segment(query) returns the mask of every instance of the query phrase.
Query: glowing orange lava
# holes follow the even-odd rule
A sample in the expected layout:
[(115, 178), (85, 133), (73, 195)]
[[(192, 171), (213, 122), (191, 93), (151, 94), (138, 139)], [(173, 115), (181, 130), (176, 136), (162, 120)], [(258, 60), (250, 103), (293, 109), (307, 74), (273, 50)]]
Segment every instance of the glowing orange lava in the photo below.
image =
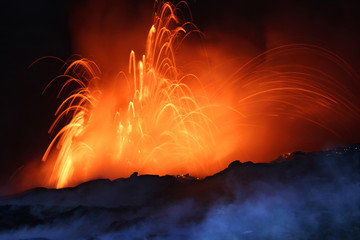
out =
[[(100, 71), (94, 62), (86, 59), (72, 61), (64, 74), (69, 77), (61, 91), (74, 82), (80, 86), (61, 104), (56, 113), (57, 118), (50, 130), (54, 130), (59, 122), (67, 115), (72, 119), (55, 135), (42, 160), (52, 162), (46, 167), (49, 176), (44, 185), (59, 188), (69, 186), (100, 177), (113, 178), (126, 177), (135, 172), (142, 174), (189, 174), (194, 176), (203, 177), (221, 170), (229, 163), (251, 146), (270, 140), (261, 136), (258, 125), (276, 132), (275, 127), (267, 127), (276, 121), (281, 124), (297, 119), (322, 129), (333, 135), (338, 135), (336, 119), (329, 117), (338, 114), (349, 115), (350, 119), (359, 118), (359, 109), (349, 100), (343, 98), (338, 92), (340, 88), (343, 92), (349, 91), (331, 76), (320, 69), (304, 64), (279, 63), (277, 59), (287, 59), (286, 56), (300, 52), (314, 52), (324, 56), (337, 66), (342, 64), (341, 59), (326, 50), (307, 45), (299, 45), (285, 46), (268, 51), (254, 58), (232, 75), (227, 78), (216, 76), (201, 76), (218, 79), (209, 83), (204, 79), (191, 74), (183, 74), (175, 65), (175, 52), (185, 37), (192, 32), (198, 32), (191, 22), (182, 23), (177, 14), (179, 9), (169, 2), (160, 2), (154, 16), (154, 23), (149, 31), (146, 47), (146, 52), (140, 59), (136, 59), (134, 51), (130, 53), (128, 73), (121, 72), (108, 84), (103, 84), (100, 78)], [(192, 81), (204, 87), (194, 89), (189, 86)], [(346, 68), (338, 68), (355, 78), (352, 72)]]
[[(167, 174), (190, 173), (194, 175), (203, 176), (212, 172), (212, 165), (216, 164), (228, 152), (216, 141), (222, 132), (211, 106), (205, 96), (194, 96), (190, 88), (183, 82), (190, 79), (197, 82), (196, 76), (180, 74), (175, 64), (174, 50), (176, 46), (187, 33), (185, 28), (192, 23), (179, 24), (179, 20), (175, 14), (174, 7), (169, 3), (164, 3), (155, 16), (154, 24), (149, 31), (146, 52), (140, 61), (136, 60), (134, 51), (130, 53), (129, 68), (129, 75), (121, 72), (110, 87), (99, 88), (99, 71), (94, 63), (86, 59), (82, 59), (72, 62), (66, 71), (65, 75), (72, 74), (76, 77), (69, 77), (63, 88), (72, 82), (76, 82), (80, 87), (62, 103), (56, 113), (57, 118), (50, 130), (52, 130), (62, 117), (71, 113), (72, 117), (71, 121), (57, 133), (44, 156), (43, 161), (47, 159), (55, 143), (59, 148), (48, 184), (59, 188), (102, 176), (113, 178), (127, 176), (136, 171), (142, 173), (163, 175)], [(124, 102), (124, 93), (131, 97)], [(125, 86), (120, 84), (126, 82)]]

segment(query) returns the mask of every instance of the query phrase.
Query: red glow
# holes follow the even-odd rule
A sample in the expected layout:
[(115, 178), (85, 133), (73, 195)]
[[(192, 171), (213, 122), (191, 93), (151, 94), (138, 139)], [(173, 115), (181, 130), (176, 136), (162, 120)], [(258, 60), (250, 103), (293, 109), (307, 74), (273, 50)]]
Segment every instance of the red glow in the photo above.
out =
[[(359, 78), (342, 59), (329, 51), (315, 46), (294, 44), (275, 48), (255, 57), (235, 70), (227, 65), (235, 64), (225, 54), (221, 54), (218, 49), (209, 47), (207, 57), (223, 64), (220, 68), (205, 67), (201, 64), (202, 52), (189, 44), (183, 43), (189, 34), (198, 35), (198, 31), (192, 23), (183, 21), (179, 16), (184, 7), (178, 8), (170, 3), (157, 3), (154, 21), (147, 38), (145, 54), (139, 58), (132, 50), (129, 61), (129, 71), (120, 72), (114, 75), (123, 60), (111, 60), (89, 39), (80, 40), (91, 51), (101, 59), (99, 65), (112, 69), (109, 74), (102, 74), (97, 65), (90, 60), (82, 59), (71, 62), (65, 73), (69, 77), (63, 88), (74, 82), (80, 87), (63, 102), (57, 112), (57, 119), (51, 129), (55, 129), (60, 119), (70, 117), (70, 122), (59, 131), (44, 156), (46, 181), (42, 185), (60, 188), (100, 177), (113, 179), (128, 176), (134, 172), (142, 174), (186, 174), (201, 177), (216, 173), (224, 168), (234, 159), (257, 161), (270, 161), (281, 153), (299, 150), (311, 150), (309, 146), (320, 147), (327, 143), (325, 139), (340, 143), (344, 132), (351, 131), (348, 124), (360, 119), (358, 106), (353, 102), (359, 101), (354, 93), (336, 77), (345, 76), (355, 83)], [(176, 61), (186, 64), (186, 59), (195, 59), (193, 52), (199, 55), (195, 66), (178, 67)], [(131, 41), (120, 39), (120, 43), (131, 45)], [(184, 71), (192, 69), (197, 75)]]

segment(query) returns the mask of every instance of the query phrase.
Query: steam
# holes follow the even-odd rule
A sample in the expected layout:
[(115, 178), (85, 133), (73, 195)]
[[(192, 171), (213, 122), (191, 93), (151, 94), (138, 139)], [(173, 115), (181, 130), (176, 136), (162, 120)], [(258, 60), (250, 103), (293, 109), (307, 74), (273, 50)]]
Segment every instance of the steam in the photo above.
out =
[[(234, 164), (222, 173), (205, 180), (186, 183), (174, 183), (171, 177), (159, 177), (143, 176), (113, 181), (93, 181), (73, 189), (47, 191), (39, 189), (9, 201), (3, 201), (0, 210), (5, 217), (1, 222), (0, 235), (2, 239), (30, 239), (34, 238), (57, 239), (225, 239), (353, 239), (360, 235), (359, 223), (360, 215), (360, 159), (357, 151), (339, 156), (334, 152), (322, 152), (317, 155), (299, 155), (293, 160), (277, 163), (255, 165), (251, 163), (241, 164)], [(241, 171), (254, 174), (250, 176), (242, 176)], [(96, 192), (105, 198), (96, 198)], [(141, 201), (132, 201), (134, 196)], [(22, 217), (15, 220), (11, 216)], [(113, 199), (106, 195), (112, 193)], [(211, 192), (204, 191), (207, 187)], [(113, 202), (109, 203), (109, 197)]]

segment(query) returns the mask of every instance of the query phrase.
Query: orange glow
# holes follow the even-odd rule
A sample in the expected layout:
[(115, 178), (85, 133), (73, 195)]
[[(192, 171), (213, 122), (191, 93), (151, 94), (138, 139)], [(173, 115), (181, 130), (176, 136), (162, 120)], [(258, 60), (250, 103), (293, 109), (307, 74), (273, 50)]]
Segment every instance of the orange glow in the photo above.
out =
[[(142, 174), (168, 174), (189, 173), (193, 175), (204, 176), (214, 171), (214, 166), (227, 151), (215, 141), (224, 133), (216, 119), (216, 114), (205, 95), (195, 97), (191, 90), (183, 81), (198, 81), (195, 76), (180, 74), (175, 64), (174, 50), (176, 46), (187, 33), (186, 29), (191, 23), (180, 24), (171, 4), (165, 2), (155, 16), (154, 24), (149, 31), (147, 43), (146, 54), (138, 61), (133, 50), (130, 54), (128, 75), (121, 71), (110, 86), (100, 88), (97, 65), (89, 60), (82, 59), (72, 62), (64, 74), (77, 76), (69, 78), (62, 89), (72, 82), (76, 82), (80, 87), (61, 104), (56, 113), (57, 118), (50, 130), (51, 132), (62, 117), (71, 113), (72, 117), (71, 121), (58, 132), (42, 159), (46, 161), (55, 144), (59, 148), (48, 184), (59, 188), (102, 176), (113, 178), (127, 176), (136, 171)], [(123, 94), (131, 97), (123, 101)]]
[[(307, 55), (315, 55), (328, 61), (330, 66), (336, 66), (339, 72), (357, 80), (358, 76), (337, 56), (323, 49), (309, 45), (289, 45), (270, 50), (250, 60), (230, 76), (226, 76), (221, 72), (201, 70), (199, 75), (185, 74), (176, 66), (176, 53), (184, 39), (191, 33), (199, 31), (191, 22), (183, 23), (177, 14), (179, 9), (171, 3), (160, 2), (154, 15), (154, 22), (148, 34), (145, 54), (139, 59), (132, 50), (130, 54), (128, 72), (119, 72), (115, 78), (107, 79), (101, 78), (101, 72), (95, 63), (87, 59), (79, 59), (71, 62), (64, 74), (68, 79), (60, 92), (64, 91), (69, 85), (75, 83), (78, 87), (59, 107), (56, 112), (57, 118), (49, 130), (53, 132), (64, 117), (72, 119), (57, 133), (44, 155), (43, 161), (51, 162), (44, 167), (49, 176), (43, 185), (58, 188), (75, 185), (85, 181), (102, 177), (113, 179), (121, 177), (127, 177), (134, 172), (142, 174), (188, 174), (198, 177), (203, 177), (220, 171), (232, 161), (239, 158), (255, 161), (268, 153), (274, 139), (287, 147), (276, 150), (285, 152), (296, 150), (297, 142), (290, 147), (281, 137), (294, 126), (295, 131), (288, 134), (303, 136), (300, 129), (307, 128), (339, 140), (347, 122), (342, 117), (340, 126), (336, 115), (346, 116), (349, 122), (360, 118), (358, 106), (352, 102), (353, 93), (332, 75), (321, 68), (311, 67)], [(265, 159), (271, 160), (276, 154)]]

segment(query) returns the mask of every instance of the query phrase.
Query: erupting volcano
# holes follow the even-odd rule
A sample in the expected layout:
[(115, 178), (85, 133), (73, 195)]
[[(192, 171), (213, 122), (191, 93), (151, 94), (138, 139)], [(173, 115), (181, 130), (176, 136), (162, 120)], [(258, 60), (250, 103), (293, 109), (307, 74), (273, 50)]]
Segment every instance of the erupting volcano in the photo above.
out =
[(7, 60), (2, 79), (8, 83), (2, 102), (1, 135), (9, 146), (0, 151), (2, 163), (0, 178), (0, 239), (102, 239), (242, 239), (247, 240), (270, 239), (360, 239), (360, 87), (358, 68), (360, 61), (360, 26), (359, 5), (356, 0), (312, 1), (214, 1), (112, 0), (66, 1), (9, 1), (5, 3), (6, 21), (1, 21), (9, 48), (3, 59)]
[[(177, 4), (163, 1), (156, 1), (154, 7), (153, 23), (148, 34), (145, 54), (139, 59), (133, 50), (130, 54), (128, 71), (119, 71), (115, 78), (104, 80), (95, 62), (87, 59), (77, 59), (67, 63), (68, 67), (63, 76), (67, 79), (60, 92), (65, 91), (68, 86), (74, 84), (78, 86), (64, 101), (56, 112), (57, 118), (49, 130), (53, 131), (65, 119), (69, 119), (67, 124), (58, 131), (43, 157), (43, 161), (50, 162), (45, 165), (45, 186), (61, 188), (101, 177), (112, 179), (130, 176), (134, 171), (141, 174), (172, 175), (188, 174), (198, 177), (206, 177), (219, 171), (229, 164), (230, 158), (237, 158), (257, 143), (268, 139), (261, 135), (264, 128), (274, 134), (293, 130), (286, 127), (289, 123), (297, 128), (307, 128), (337, 139), (341, 139), (348, 123), (360, 119), (359, 108), (354, 102), (359, 100), (354, 91), (337, 79), (337, 75), (347, 76), (350, 82), (357, 84), (358, 76), (344, 60), (327, 50), (313, 45), (295, 44), (281, 46), (267, 51), (255, 57), (239, 68), (230, 77), (215, 73), (212, 77), (203, 70), (197, 75), (180, 70), (175, 63), (182, 42), (191, 34), (202, 36), (200, 32), (192, 22), (186, 20), (184, 11), (189, 11), (186, 2), (181, 1)], [(286, 125), (280, 130), (275, 130), (280, 124)], [(316, 66), (318, 60), (326, 64)]]

